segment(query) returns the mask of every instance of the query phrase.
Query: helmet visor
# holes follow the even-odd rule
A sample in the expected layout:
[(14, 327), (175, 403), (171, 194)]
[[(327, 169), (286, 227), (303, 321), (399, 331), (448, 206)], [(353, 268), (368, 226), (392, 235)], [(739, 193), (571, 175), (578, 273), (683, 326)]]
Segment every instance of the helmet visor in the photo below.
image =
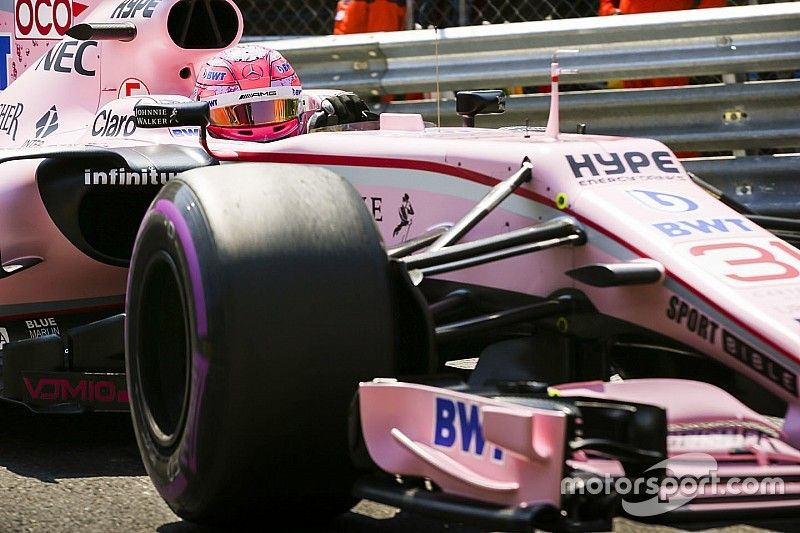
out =
[(213, 125), (228, 127), (246, 127), (275, 124), (298, 118), (300, 111), (301, 100), (295, 98), (284, 99), (265, 100), (238, 104), (210, 109), (210, 118)]

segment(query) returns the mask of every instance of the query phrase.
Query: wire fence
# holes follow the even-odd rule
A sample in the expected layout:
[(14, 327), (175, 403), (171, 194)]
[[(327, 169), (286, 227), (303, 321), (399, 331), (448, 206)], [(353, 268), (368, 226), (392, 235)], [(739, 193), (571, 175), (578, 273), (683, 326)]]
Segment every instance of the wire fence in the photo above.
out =
[[(482, 24), (496, 24), (594, 16), (598, 14), (601, 0), (406, 0), (407, 12), (413, 16), (406, 16), (405, 29), (424, 28), (435, 26), (440, 28)], [(302, 36), (327, 35), (332, 33), (337, 0), (303, 0), (299, 2), (287, 2), (283, 0), (234, 0), (242, 10), (245, 22), (245, 36)], [(728, 0), (727, 6), (773, 3), (780, 0)], [(350, 0), (371, 2), (374, 0)]]

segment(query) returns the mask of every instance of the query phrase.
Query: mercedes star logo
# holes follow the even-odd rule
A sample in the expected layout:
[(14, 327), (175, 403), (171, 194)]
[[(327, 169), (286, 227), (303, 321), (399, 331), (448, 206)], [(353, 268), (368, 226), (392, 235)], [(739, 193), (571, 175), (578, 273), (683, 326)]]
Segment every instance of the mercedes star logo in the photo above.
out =
[(242, 71), (243, 78), (250, 80), (255, 80), (263, 78), (263, 71), (261, 68), (250, 63), (245, 66)]

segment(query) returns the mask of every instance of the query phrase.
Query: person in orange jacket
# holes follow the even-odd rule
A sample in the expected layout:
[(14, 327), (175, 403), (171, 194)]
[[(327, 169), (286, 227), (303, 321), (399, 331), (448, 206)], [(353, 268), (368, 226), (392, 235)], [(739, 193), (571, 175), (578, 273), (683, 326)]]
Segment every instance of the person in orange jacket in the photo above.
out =
[[(600, 0), (599, 9), (599, 16), (644, 13), (705, 8), (723, 7), (727, 6), (727, 0)], [(671, 77), (640, 80), (623, 80), (623, 87), (630, 88), (663, 87), (685, 85), (689, 83), (689, 77)]]
[(386, 31), (404, 30), (406, 9), (406, 0), (338, 0), (335, 13), (333, 35)]

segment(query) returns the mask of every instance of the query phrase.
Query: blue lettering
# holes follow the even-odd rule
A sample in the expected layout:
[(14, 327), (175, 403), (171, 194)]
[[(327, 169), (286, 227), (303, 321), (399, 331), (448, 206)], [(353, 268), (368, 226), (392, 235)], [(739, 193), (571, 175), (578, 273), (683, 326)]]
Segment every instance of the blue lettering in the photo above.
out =
[(440, 446), (451, 447), (455, 442), (456, 437), (455, 426), (455, 422), (456, 410), (454, 402), (445, 398), (436, 398), (436, 422), (434, 443)]
[(683, 212), (692, 211), (698, 209), (698, 204), (692, 200), (678, 195), (648, 190), (635, 189), (626, 192), (632, 196), (643, 204), (651, 208), (663, 211), (672, 212)]
[(703, 233), (713, 233), (712, 229), (716, 229), (717, 231), (726, 233), (729, 231), (722, 219), (714, 219), (710, 222), (704, 220), (698, 219), (694, 222), (690, 221), (681, 221), (682, 224)]
[(457, 403), (458, 408), (462, 442), (462, 449), (465, 453), (471, 451), (473, 436), (475, 439), (475, 455), (482, 455), (485, 442), (482, 429), (480, 422), (478, 406), (474, 404), (470, 406), (470, 414), (466, 413), (466, 405), (461, 402)]
[(743, 219), (725, 219), (725, 221), (732, 224), (736, 226), (740, 229), (744, 231), (750, 232), (753, 229), (747, 227)]
[(0, 35), (0, 57), (2, 57), (2, 64), (0, 67), (0, 90), (5, 90), (8, 86), (8, 59), (11, 54), (11, 38), (9, 34)]
[(206, 71), (203, 75), (204, 78), (209, 80), (216, 81), (220, 81), (224, 80), (225, 76), (225, 72), (220, 72)]
[[(451, 448), (455, 445), (460, 432), (460, 447), (463, 452), (471, 452), (478, 456), (482, 456), (486, 447), (486, 443), (480, 418), (480, 410), (478, 404), (470, 404), (460, 401), (455, 401), (445, 398), (436, 398), (436, 414), (434, 438), (435, 445)], [(503, 461), (503, 450), (492, 445), (490, 456), (494, 461)]]
[(654, 224), (652, 225), (670, 237), (684, 236), (696, 233), (711, 234), (716, 232), (721, 233), (729, 233), (733, 229), (737, 229), (747, 232), (752, 232), (751, 228), (747, 227), (744, 220), (740, 219), (720, 219), (717, 218), (709, 220), (698, 219)]
[(679, 224), (675, 223), (668, 222), (666, 223), (660, 223), (652, 225), (670, 237), (683, 236), (692, 234), (691, 232), (680, 228)]

